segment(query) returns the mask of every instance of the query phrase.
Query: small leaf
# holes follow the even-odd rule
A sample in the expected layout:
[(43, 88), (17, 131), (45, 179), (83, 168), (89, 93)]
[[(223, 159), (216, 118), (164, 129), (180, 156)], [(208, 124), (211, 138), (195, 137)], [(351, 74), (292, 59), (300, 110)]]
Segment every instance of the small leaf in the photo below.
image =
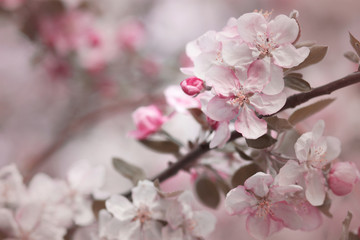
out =
[(267, 122), (267, 123), (269, 127), (279, 132), (281, 132), (287, 130), (292, 129), (292, 126), (287, 119), (280, 118), (276, 116), (270, 116), (272, 117), (267, 117), (263, 119)]
[(195, 191), (198, 197), (203, 204), (211, 208), (216, 209), (220, 202), (220, 194), (216, 184), (212, 181), (206, 176), (205, 175), (198, 178), (195, 183)]
[(358, 55), (355, 53), (351, 51), (348, 51), (344, 53), (344, 56), (349, 60), (354, 63), (359, 63), (359, 59), (360, 60)]
[(147, 147), (155, 151), (163, 153), (175, 153), (175, 154), (179, 152), (179, 146), (176, 144), (174, 142), (165, 140), (161, 141), (149, 140), (146, 139), (138, 141)]
[(309, 83), (303, 79), (302, 78), (302, 74), (294, 73), (289, 73), (284, 77), (285, 85), (286, 87), (302, 92), (307, 92), (311, 90), (311, 87)]
[(245, 139), (248, 146), (257, 149), (263, 149), (269, 147), (275, 143), (276, 141), (276, 139), (272, 138), (270, 135), (266, 134), (265, 134), (260, 137), (256, 139)]
[(188, 110), (193, 117), (204, 129), (208, 128), (208, 123), (206, 117), (206, 115), (200, 110), (202, 109), (196, 108), (192, 108), (188, 109)]
[(341, 240), (349, 240), (349, 228), (352, 218), (352, 213), (348, 211), (346, 216), (342, 223), (342, 235), (340, 239)]
[(113, 158), (112, 161), (114, 167), (116, 171), (126, 178), (132, 181), (132, 182), (135, 186), (139, 180), (142, 180), (146, 178), (146, 176), (143, 170), (142, 169), (123, 160), (119, 158)]
[(325, 56), (327, 52), (328, 47), (326, 46), (312, 46), (314, 47), (310, 47), (310, 52), (307, 58), (301, 63), (297, 66), (294, 67), (289, 70), (291, 71), (295, 71), (317, 63), (321, 61)]
[(315, 45), (317, 43), (314, 41), (301, 41), (303, 42), (298, 42), (294, 45), (296, 48), (307, 47), (311, 47)]
[(292, 113), (288, 120), (291, 123), (289, 124), (295, 125), (300, 122), (307, 118), (323, 109), (335, 100), (336, 99), (324, 99), (305, 107), (299, 109)]
[(359, 57), (360, 57), (360, 44), (359, 40), (357, 40), (349, 31), (350, 38), (350, 42), (352, 46), (356, 52)]
[(240, 185), (243, 185), (246, 180), (253, 175), (258, 172), (262, 172), (261, 171), (260, 167), (256, 164), (252, 163), (251, 164), (241, 167), (236, 171), (232, 177), (231, 181), (231, 185), (234, 187), (236, 187)]
[(334, 217), (333, 216), (330, 211), (331, 204), (331, 200), (327, 194), (326, 195), (323, 205), (322, 203), (322, 205), (317, 207), (324, 215), (330, 218)]

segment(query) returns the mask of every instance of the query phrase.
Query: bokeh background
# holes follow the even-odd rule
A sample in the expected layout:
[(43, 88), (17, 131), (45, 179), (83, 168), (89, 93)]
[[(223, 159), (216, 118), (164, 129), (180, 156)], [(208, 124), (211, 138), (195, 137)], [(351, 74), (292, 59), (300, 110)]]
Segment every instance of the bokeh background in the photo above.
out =
[[(356, 70), (357, 66), (343, 57), (344, 52), (351, 50), (348, 32), (360, 38), (360, 1), (352, 0), (150, 0), (0, 0), (0, 167), (15, 162), (27, 180), (36, 172), (42, 171), (54, 177), (63, 178), (73, 163), (82, 160), (105, 165), (107, 169), (106, 190), (115, 193), (126, 191), (131, 187), (130, 182), (115, 172), (111, 165), (111, 157), (119, 157), (143, 167), (150, 178), (166, 167), (169, 160), (175, 160), (171, 155), (161, 155), (151, 151), (127, 136), (128, 131), (135, 129), (130, 115), (137, 107), (153, 103), (160, 104), (164, 103), (163, 91), (167, 86), (180, 83), (185, 77), (179, 70), (180, 66), (186, 65), (185, 44), (209, 30), (220, 30), (230, 17), (236, 17), (254, 10), (273, 10), (273, 14), (289, 14), (294, 8), (300, 12), (301, 40), (310, 40), (329, 47), (327, 55), (323, 61), (302, 71), (305, 79), (315, 87), (342, 77)], [(319, 118), (326, 121), (326, 135), (337, 136), (342, 142), (342, 153), (339, 159), (355, 162), (360, 168), (360, 85), (354, 85), (331, 94), (337, 100), (324, 110), (297, 126), (300, 131), (308, 131)], [(352, 193), (342, 198), (333, 196), (332, 219), (324, 217), (324, 224), (317, 231), (305, 232), (285, 230), (274, 235), (271, 239), (339, 239), (341, 232), (341, 223), (349, 209), (354, 215), (350, 228), (354, 230), (360, 226), (360, 188), (359, 183)], [(246, 232), (243, 218), (228, 217), (222, 206), (212, 211), (220, 217), (215, 231), (209, 240), (229, 239), (251, 239)], [(167, 123), (166, 129), (183, 141), (194, 138), (195, 124), (182, 124), (187, 117), (180, 116)], [(191, 189), (190, 177), (181, 171), (178, 176), (164, 183), (163, 188), (170, 190)]]

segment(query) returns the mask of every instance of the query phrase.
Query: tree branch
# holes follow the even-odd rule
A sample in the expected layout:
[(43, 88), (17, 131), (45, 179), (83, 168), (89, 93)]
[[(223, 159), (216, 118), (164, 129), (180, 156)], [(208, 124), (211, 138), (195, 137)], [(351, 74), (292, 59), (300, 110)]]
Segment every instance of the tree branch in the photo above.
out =
[[(288, 97), (286, 102), (284, 106), (276, 113), (267, 116), (271, 116), (276, 114), (286, 109), (293, 108), (301, 104), (306, 102), (311, 99), (316, 97), (329, 94), (336, 90), (346, 87), (350, 85), (355, 84), (360, 82), (360, 72), (356, 72), (340, 79), (319, 87), (315, 88), (308, 92), (296, 94)], [(161, 182), (175, 175), (179, 171), (188, 167), (193, 163), (201, 156), (209, 151), (210, 152), (209, 143), (203, 143), (173, 164), (153, 178), (153, 181), (157, 179)], [(234, 140), (242, 136), (239, 132), (233, 131), (231, 135), (229, 142)], [(129, 198), (131, 194), (129, 191), (121, 195)], [(265, 116), (259, 116), (262, 117), (267, 117)]]

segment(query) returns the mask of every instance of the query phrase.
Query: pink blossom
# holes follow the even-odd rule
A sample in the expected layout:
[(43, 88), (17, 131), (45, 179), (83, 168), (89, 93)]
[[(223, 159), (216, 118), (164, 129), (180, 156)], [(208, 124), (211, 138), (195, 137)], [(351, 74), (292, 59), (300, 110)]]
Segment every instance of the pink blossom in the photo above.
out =
[(198, 78), (194, 77), (191, 77), (184, 80), (180, 83), (180, 85), (183, 91), (188, 95), (193, 96), (200, 93), (204, 88), (204, 81)]
[(319, 206), (324, 203), (326, 190), (325, 185), (326, 181), (323, 175), (322, 168), (340, 155), (340, 142), (337, 138), (328, 136), (322, 136), (325, 126), (324, 121), (320, 120), (314, 126), (311, 132), (304, 133), (297, 141), (295, 144), (295, 151), (298, 162), (290, 160), (280, 170), (278, 177), (280, 185), (295, 184), (299, 184), (305, 188), (306, 199), (314, 206)]
[(206, 79), (207, 83), (212, 86), (216, 96), (211, 99), (207, 105), (206, 113), (211, 119), (222, 122), (235, 119), (235, 130), (242, 133), (244, 137), (251, 139), (255, 139), (266, 133), (267, 129), (266, 121), (257, 117), (256, 112), (260, 114), (271, 114), (277, 112), (285, 104), (286, 96), (283, 92), (273, 95), (268, 95), (263, 93), (263, 89), (266, 88), (268, 76), (265, 64), (261, 61), (256, 61), (249, 66), (247, 73), (243, 71), (239, 70), (234, 71), (226, 67), (214, 66), (209, 70)]
[(133, 51), (137, 49), (144, 43), (145, 37), (145, 30), (143, 24), (140, 22), (135, 20), (131, 20), (126, 22), (122, 24), (118, 30), (117, 37), (117, 41), (121, 49)]
[(284, 68), (290, 68), (296, 66), (305, 60), (309, 53), (309, 48), (304, 47), (297, 49), (291, 44), (297, 39), (299, 32), (299, 27), (295, 19), (290, 18), (284, 15), (279, 15), (274, 19), (270, 21), (270, 15), (266, 13), (257, 13), (253, 12), (242, 15), (237, 21), (237, 27), (240, 40), (226, 42), (223, 48), (223, 55), (224, 61), (231, 65), (238, 66), (243, 66), (248, 64), (257, 59), (271, 58), (271, 63)]
[(187, 112), (187, 109), (192, 108), (200, 108), (201, 106), (199, 98), (195, 98), (185, 94), (180, 87), (181, 86), (170, 86), (165, 89), (164, 93), (166, 100), (167, 104), (175, 109), (176, 112), (183, 113)]
[(26, 1), (27, 0), (0, 0), (0, 6), (8, 10), (15, 10), (23, 5)]
[[(132, 203), (126, 198), (116, 194), (106, 201), (106, 209), (112, 214), (116, 220), (111, 220), (111, 217), (104, 215), (103, 217), (108, 219), (103, 222), (108, 226), (104, 228), (101, 225), (100, 228), (104, 229), (103, 236), (99, 237), (107, 237), (108, 234), (115, 235), (117, 239), (125, 240), (142, 239), (156, 240), (161, 239), (161, 223), (157, 220), (163, 220), (164, 218), (163, 213), (158, 196), (157, 190), (152, 182), (146, 181), (140, 181), (136, 187), (132, 189), (132, 197), (133, 201)], [(111, 221), (115, 226), (108, 225)], [(109, 233), (105, 230), (107, 229)]]
[(259, 172), (246, 180), (243, 186), (239, 186), (228, 193), (225, 200), (225, 206), (228, 213), (232, 215), (247, 215), (246, 224), (247, 231), (254, 237), (257, 239), (263, 239), (279, 231), (285, 227), (295, 230), (296, 229), (301, 229), (304, 223), (303, 218), (298, 213), (295, 206), (288, 202), (286, 200), (303, 189), (299, 186), (294, 185), (284, 186), (279, 186), (273, 185), (274, 180), (272, 175)]
[(351, 192), (354, 186), (360, 179), (360, 174), (355, 164), (351, 162), (338, 162), (332, 165), (328, 178), (328, 183), (330, 188), (333, 192), (335, 194), (339, 196), (343, 196), (346, 195)]
[(137, 129), (129, 133), (129, 136), (133, 137), (137, 139), (144, 139), (150, 135), (156, 132), (160, 129), (163, 124), (168, 118), (162, 114), (160, 110), (157, 106), (153, 105), (149, 105), (149, 106), (140, 107), (134, 112), (132, 116), (135, 123)]
[(168, 226), (163, 228), (162, 232), (163, 240), (174, 240), (178, 239), (185, 240), (193, 240), (201, 238), (201, 239), (205, 238), (214, 230), (215, 226), (216, 220), (215, 216), (208, 212), (203, 210), (193, 210), (191, 204), (194, 200), (192, 195), (190, 192), (186, 191), (173, 200), (168, 200), (164, 203), (166, 208), (166, 212), (165, 217), (168, 222)]

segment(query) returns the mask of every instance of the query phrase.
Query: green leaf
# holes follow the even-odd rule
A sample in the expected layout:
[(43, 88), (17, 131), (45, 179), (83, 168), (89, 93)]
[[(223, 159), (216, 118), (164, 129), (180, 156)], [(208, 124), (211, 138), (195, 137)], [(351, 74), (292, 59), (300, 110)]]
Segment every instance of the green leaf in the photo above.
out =
[(294, 68), (289, 69), (289, 71), (293, 71), (301, 69), (317, 63), (321, 61), (325, 56), (327, 52), (328, 47), (326, 46), (314, 46), (310, 47), (310, 52), (307, 58), (301, 63), (297, 66), (293, 67)]
[(245, 139), (248, 146), (252, 148), (259, 149), (263, 149), (269, 147), (275, 143), (276, 141), (276, 139), (272, 138), (270, 135), (266, 134), (265, 134), (260, 137), (256, 139)]
[(309, 83), (303, 79), (302, 78), (302, 74), (296, 73), (289, 73), (284, 77), (285, 85), (286, 87), (302, 92), (307, 92), (311, 90), (312, 89)]
[(214, 209), (217, 208), (220, 202), (220, 194), (216, 184), (212, 181), (205, 175), (203, 175), (196, 180), (195, 185), (195, 191), (200, 201), (205, 205), (209, 207)]
[(291, 123), (289, 124), (295, 125), (300, 122), (307, 118), (323, 109), (335, 100), (336, 99), (324, 99), (305, 107), (299, 109), (292, 113), (288, 120)]
[(356, 52), (359, 57), (360, 57), (360, 44), (359, 40), (357, 40), (349, 31), (350, 38), (350, 42), (352, 46)]
[(351, 51), (348, 51), (344, 53), (344, 56), (349, 60), (354, 63), (359, 63), (359, 59), (360, 60), (358, 55), (355, 53)]
[(139, 180), (142, 180), (146, 178), (145, 172), (139, 167), (138, 167), (127, 162), (119, 158), (114, 157), (112, 160), (113, 165), (116, 171), (126, 178), (130, 180), (135, 185), (137, 184)]
[(240, 186), (238, 185), (243, 185), (246, 180), (250, 177), (258, 172), (262, 172), (261, 171), (260, 167), (256, 164), (252, 163), (251, 164), (241, 167), (236, 171), (232, 177), (231, 182), (232, 186), (235, 187)]
[(281, 132), (287, 130), (292, 129), (292, 126), (287, 119), (280, 118), (276, 116), (270, 116), (272, 117), (267, 117), (263, 118), (267, 123), (270, 128), (279, 132)]
[(146, 140), (140, 140), (139, 142), (141, 143), (152, 150), (162, 153), (170, 153), (177, 154), (179, 151), (179, 146), (173, 142), (171, 141), (163, 140), (159, 141), (151, 140), (144, 139)]

